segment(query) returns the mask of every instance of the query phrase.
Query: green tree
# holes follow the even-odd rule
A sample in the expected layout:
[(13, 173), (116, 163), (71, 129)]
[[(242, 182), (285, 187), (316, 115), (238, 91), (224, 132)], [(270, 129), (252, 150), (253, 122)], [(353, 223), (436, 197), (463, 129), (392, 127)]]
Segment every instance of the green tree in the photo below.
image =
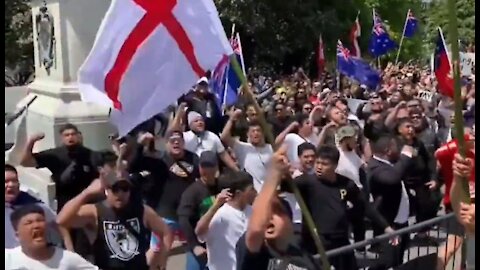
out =
[(5, 62), (6, 66), (14, 69), (20, 66), (33, 66), (33, 54), (32, 23), (31, 10), (29, 5), (30, 1), (26, 0), (5, 0)]
[[(426, 16), (426, 30), (427, 34), (426, 39), (434, 42), (437, 36), (437, 28), (441, 27), (447, 43), (451, 42), (448, 36), (448, 15), (447, 0), (434, 0), (427, 9), (428, 16)], [(474, 43), (475, 39), (475, 0), (456, 0), (457, 12), (458, 28), (460, 40), (463, 44)]]

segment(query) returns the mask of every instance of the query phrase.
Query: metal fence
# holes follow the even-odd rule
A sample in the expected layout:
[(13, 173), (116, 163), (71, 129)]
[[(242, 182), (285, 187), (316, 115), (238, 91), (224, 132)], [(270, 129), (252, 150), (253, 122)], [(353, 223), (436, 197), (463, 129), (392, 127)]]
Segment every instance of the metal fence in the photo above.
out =
[[(455, 238), (453, 244), (446, 241), (453, 231), (451, 219), (455, 219), (454, 213), (450, 213), (445, 215), (438, 217), (397, 230), (395, 232), (384, 234), (356, 243), (327, 251), (327, 257), (331, 258), (345, 254), (354, 252), (357, 262), (359, 269), (368, 269), (371, 267), (378, 267), (379, 255), (382, 251), (376, 252), (370, 251), (374, 245), (384, 245), (394, 237), (404, 237), (409, 240), (403, 255), (403, 264), (392, 267), (382, 268), (377, 269), (414, 270), (428, 270), (443, 269), (445, 270), (474, 269), (474, 263), (466, 269), (464, 258), (467, 256), (462, 256), (462, 250), (460, 249), (453, 253), (450, 259), (442, 261), (438, 255), (445, 253), (445, 250), (449, 248), (453, 250), (455, 246), (460, 245)], [(429, 228), (426, 233), (428, 242), (426, 243), (412, 239), (412, 234), (424, 231)], [(465, 248), (465, 237), (462, 236), (463, 242)], [(364, 251), (367, 247), (371, 247), (369, 251)], [(474, 250), (468, 250), (466, 252), (474, 252)], [(355, 252), (356, 250), (362, 250), (362, 252)], [(319, 254), (314, 257), (319, 258)]]

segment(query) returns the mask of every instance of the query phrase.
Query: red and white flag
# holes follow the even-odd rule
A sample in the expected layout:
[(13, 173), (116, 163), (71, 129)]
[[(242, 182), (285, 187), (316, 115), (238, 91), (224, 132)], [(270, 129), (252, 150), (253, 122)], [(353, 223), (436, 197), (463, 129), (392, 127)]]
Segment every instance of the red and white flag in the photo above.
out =
[(207, 70), (213, 70), (225, 55), (231, 55), (233, 51), (221, 23), (215, 6), (212, 0), (164, 0), (160, 1), (142, 0), (113, 0), (98, 31), (92, 50), (80, 69), (78, 75), (79, 90), (83, 101), (96, 103), (112, 108), (111, 119), (118, 129), (120, 135), (124, 135), (141, 123), (157, 114), (183, 94), (189, 91), (198, 79), (205, 75)]
[(361, 35), (361, 29), (359, 21), (359, 15), (357, 15), (355, 22), (351, 29), (350, 34), (350, 41), (352, 45), (351, 55), (355, 57), (361, 57), (361, 51), (358, 43), (358, 39)]
[(325, 65), (326, 61), (325, 60), (324, 49), (324, 45), (323, 40), (321, 35), (320, 34), (319, 41), (317, 56), (317, 63), (319, 78), (323, 72), (324, 74), (325, 69)]

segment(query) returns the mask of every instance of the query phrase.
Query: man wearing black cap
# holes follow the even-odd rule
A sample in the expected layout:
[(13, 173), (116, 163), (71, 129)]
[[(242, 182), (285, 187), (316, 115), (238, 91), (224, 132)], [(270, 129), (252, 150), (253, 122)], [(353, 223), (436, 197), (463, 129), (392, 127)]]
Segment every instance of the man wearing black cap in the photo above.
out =
[[(132, 185), (126, 173), (117, 170), (117, 157), (112, 153), (107, 152), (103, 154), (102, 165), (99, 169), (101, 178), (96, 180), (80, 194), (67, 203), (58, 215), (57, 222), (62, 229), (76, 228), (82, 228), (86, 233), (90, 242), (93, 246), (95, 264), (102, 269), (126, 270), (131, 269), (148, 270), (147, 260), (145, 255), (149, 247), (147, 239), (148, 230), (158, 235), (162, 235), (165, 240), (170, 237), (170, 231), (168, 227), (153, 209), (136, 201), (132, 201), (130, 192)], [(105, 194), (107, 199), (95, 204), (85, 204), (101, 194)], [(67, 248), (72, 249), (68, 233), (64, 237)], [(164, 252), (169, 251), (163, 247)]]
[(186, 237), (189, 251), (187, 254), (187, 265), (186, 269), (204, 269), (207, 262), (207, 255), (205, 245), (199, 242), (194, 230), (199, 220), (209, 209), (213, 204), (215, 200), (215, 195), (221, 192), (217, 182), (218, 166), (218, 162), (216, 153), (209, 151), (205, 151), (200, 155), (199, 166), (200, 178), (186, 189), (181, 198), (177, 213), (179, 218), (180, 225)]
[(287, 158), (287, 148), (284, 144), (272, 157), (272, 165), (269, 169), (265, 182), (259, 194), (252, 205), (252, 213), (249, 220), (246, 233), (238, 240), (236, 248), (236, 254), (237, 270), (293, 269), (306, 270), (317, 270), (321, 269), (309, 254), (302, 248), (292, 243), (292, 239), (294, 231), (292, 220), (292, 211), (287, 202), (277, 196), (277, 189), (285, 175), (289, 175), (289, 167)]

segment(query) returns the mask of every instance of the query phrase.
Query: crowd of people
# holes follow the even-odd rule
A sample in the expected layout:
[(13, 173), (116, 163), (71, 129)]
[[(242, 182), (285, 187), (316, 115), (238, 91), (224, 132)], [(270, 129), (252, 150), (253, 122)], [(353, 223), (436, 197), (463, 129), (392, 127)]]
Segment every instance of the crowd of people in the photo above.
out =
[[(249, 84), (254, 100), (244, 93), (235, 104), (220, 109), (214, 94), (209, 91), (208, 78), (202, 78), (189, 93), (180, 97), (177, 104), (142, 124), (124, 137), (111, 134), (112, 148), (104, 151), (94, 151), (84, 145), (81, 131), (74, 124), (67, 124), (60, 129), (62, 146), (34, 154), (35, 143), (43, 139), (42, 133), (29, 138), (21, 158), (21, 166), (50, 169), (56, 189), (57, 213), (41, 201), (20, 190), (20, 180), (15, 166), (5, 165), (5, 269), (101, 269), (105, 270), (136, 269), (165, 269), (175, 241), (185, 244), (187, 270), (240, 270), (327, 269), (313, 256), (318, 251), (290, 183), (297, 185), (326, 251), (364, 240), (369, 225), (376, 236), (409, 227), (414, 216), (417, 223), (436, 217), (443, 205), (446, 212), (454, 211), (458, 202), (450, 197), (450, 190), (464, 178), (469, 179), (472, 204), (459, 204), (456, 219), (452, 219), (449, 241), (455, 241), (439, 253), (439, 262), (447, 261), (459, 247), (465, 232), (474, 234), (475, 214), (474, 191), (475, 75), (462, 78), (462, 94), (467, 145), (467, 158), (456, 155), (453, 119), (453, 101), (438, 94), (436, 82), (430, 71), (412, 64), (389, 65), (382, 71), (382, 85), (375, 91), (346, 78), (336, 77), (326, 71), (319, 80), (312, 80), (299, 68), (289, 75), (273, 78), (260, 75), (254, 70), (250, 71)], [(408, 234), (370, 248), (380, 256), (369, 269), (387, 269), (403, 264), (403, 254), (411, 240)], [(368, 252), (362, 249), (332, 257), (328, 260), (336, 270), (359, 269), (354, 252)], [(427, 228), (415, 234), (416, 239), (429, 241)]]

